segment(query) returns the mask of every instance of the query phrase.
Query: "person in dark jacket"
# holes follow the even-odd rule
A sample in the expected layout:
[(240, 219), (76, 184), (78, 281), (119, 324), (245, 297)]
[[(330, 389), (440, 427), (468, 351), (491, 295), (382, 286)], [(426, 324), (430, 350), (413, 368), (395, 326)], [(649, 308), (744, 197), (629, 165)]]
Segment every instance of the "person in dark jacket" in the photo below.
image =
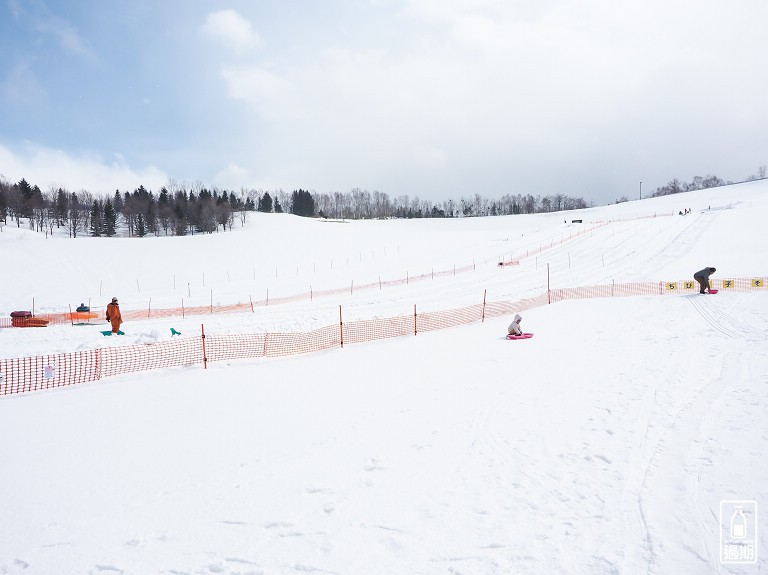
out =
[(118, 302), (117, 298), (113, 297), (110, 304), (108, 304), (106, 312), (106, 320), (111, 322), (112, 329), (112, 333), (116, 334), (120, 331), (120, 327), (122, 323), (122, 319)]
[(709, 278), (717, 269), (713, 267), (707, 267), (699, 271), (694, 274), (694, 278), (700, 285), (700, 293), (704, 294), (706, 289), (707, 292), (710, 291), (710, 285)]

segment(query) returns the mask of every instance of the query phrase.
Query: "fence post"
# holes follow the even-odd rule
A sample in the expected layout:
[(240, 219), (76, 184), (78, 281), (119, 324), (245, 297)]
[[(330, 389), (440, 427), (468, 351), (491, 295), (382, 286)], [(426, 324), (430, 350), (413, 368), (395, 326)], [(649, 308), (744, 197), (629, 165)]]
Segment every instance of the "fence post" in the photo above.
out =
[(414, 304), (414, 335), (417, 335), (417, 321), (416, 304)]
[(487, 290), (488, 289), (484, 290), (483, 306), (482, 309), (482, 321), (480, 322), (484, 322), (485, 313), (486, 301)]
[(342, 349), (344, 345), (343, 336), (343, 326), (342, 311), (342, 307), (340, 304), (339, 308), (340, 328), (340, 342)]
[(551, 300), (550, 281), (550, 266), (548, 261), (547, 266), (547, 288), (548, 304), (551, 304)]
[(252, 313), (255, 313), (253, 304), (251, 295), (249, 293), (250, 308), (251, 306)]
[(101, 380), (103, 376), (102, 371), (103, 367), (102, 356), (102, 350), (103, 349), (99, 348), (95, 350), (96, 352), (96, 381)]
[(151, 315), (151, 297), (149, 298), (148, 307), (148, 319)]
[(183, 297), (181, 300), (182, 314), (183, 319), (185, 316), (185, 311)]
[(201, 324), (202, 336), (202, 345), (203, 357), (204, 369), (207, 369), (207, 357), (206, 352), (205, 341), (204, 324)]

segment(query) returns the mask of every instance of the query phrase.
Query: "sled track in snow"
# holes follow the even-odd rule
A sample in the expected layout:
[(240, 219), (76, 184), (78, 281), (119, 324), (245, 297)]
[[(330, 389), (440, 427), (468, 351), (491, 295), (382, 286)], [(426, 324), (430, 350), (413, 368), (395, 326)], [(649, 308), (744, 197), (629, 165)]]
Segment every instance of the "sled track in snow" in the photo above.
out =
[(768, 332), (749, 326), (737, 320), (717, 307), (711, 297), (720, 297), (698, 294), (687, 296), (694, 308), (707, 324), (717, 331), (728, 337), (747, 341), (764, 340), (768, 338)]

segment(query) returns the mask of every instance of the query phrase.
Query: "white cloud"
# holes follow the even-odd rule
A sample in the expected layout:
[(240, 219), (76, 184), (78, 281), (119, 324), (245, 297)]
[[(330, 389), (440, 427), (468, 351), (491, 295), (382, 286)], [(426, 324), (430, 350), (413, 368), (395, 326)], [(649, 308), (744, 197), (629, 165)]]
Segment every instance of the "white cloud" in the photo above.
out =
[(230, 190), (238, 190), (242, 187), (248, 187), (252, 185), (254, 179), (250, 170), (239, 165), (231, 161), (227, 166), (213, 177), (213, 184), (223, 189)]
[(20, 62), (13, 66), (5, 80), (0, 85), (0, 93), (5, 101), (11, 105), (23, 108), (42, 108), (48, 105), (48, 96), (44, 87), (32, 67), (25, 62)]
[(261, 67), (253, 66), (249, 67), (229, 67), (222, 69), (221, 75), (225, 82), (229, 97), (246, 102), (262, 116), (266, 118), (273, 118), (284, 115), (295, 116), (298, 112), (299, 107), (295, 97), (295, 93), (290, 80)]
[(64, 51), (78, 56), (88, 61), (94, 62), (98, 60), (97, 56), (92, 52), (87, 43), (73, 26), (65, 21), (58, 19), (52, 19), (51, 21), (40, 24), (39, 29), (44, 32), (49, 33), (55, 36)]
[(130, 191), (142, 184), (147, 189), (155, 191), (168, 182), (168, 176), (153, 165), (138, 169), (131, 167), (125, 162), (120, 154), (115, 154), (114, 159), (110, 162), (99, 156), (87, 153), (75, 156), (61, 150), (48, 148), (27, 142), (18, 152), (0, 145), (0, 165), (3, 171), (1, 175), (13, 184), (24, 178), (32, 185), (36, 185), (45, 192), (52, 187), (62, 187), (72, 191), (86, 190), (95, 194), (113, 194), (115, 190)]
[(261, 44), (262, 40), (258, 34), (253, 28), (251, 22), (232, 9), (228, 9), (208, 14), (202, 29), (203, 33), (216, 42), (238, 54), (248, 52)]

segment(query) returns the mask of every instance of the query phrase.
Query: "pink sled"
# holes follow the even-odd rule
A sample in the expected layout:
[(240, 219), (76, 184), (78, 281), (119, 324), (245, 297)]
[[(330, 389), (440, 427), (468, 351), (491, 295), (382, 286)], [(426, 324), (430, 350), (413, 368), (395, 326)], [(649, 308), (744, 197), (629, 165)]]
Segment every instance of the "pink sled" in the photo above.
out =
[(527, 339), (532, 338), (534, 334), (532, 333), (523, 333), (520, 335), (516, 335), (508, 334), (505, 339), (512, 340)]

